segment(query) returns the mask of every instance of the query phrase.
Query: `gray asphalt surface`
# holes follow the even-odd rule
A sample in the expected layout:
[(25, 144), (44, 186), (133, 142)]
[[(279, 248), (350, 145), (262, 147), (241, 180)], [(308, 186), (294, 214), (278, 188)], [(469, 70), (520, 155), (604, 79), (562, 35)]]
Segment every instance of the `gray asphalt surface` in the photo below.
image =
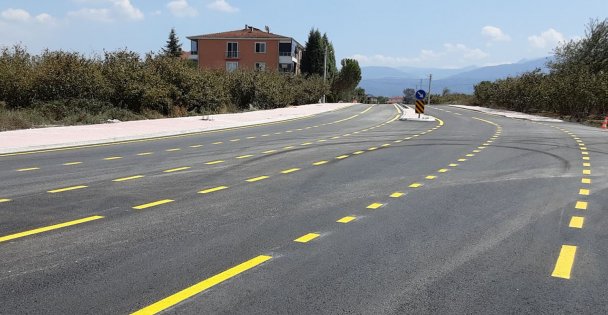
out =
[[(170, 314), (259, 314), (548, 313), (608, 313), (608, 242), (606, 203), (608, 134), (596, 129), (569, 123), (539, 123), (494, 116), (443, 106), (426, 108), (446, 124), (394, 121), (397, 111), (392, 105), (358, 105), (342, 110), (285, 123), (171, 139), (0, 158), (0, 198), (12, 200), (0, 203), (0, 240), (4, 236), (92, 216), (105, 218), (0, 242), (0, 314), (121, 314), (134, 312), (202, 282), (211, 285), (189, 296), (178, 296), (163, 301), (162, 312)], [(562, 245), (577, 246), (573, 262), (559, 265), (569, 271), (568, 278), (553, 276)], [(222, 281), (214, 276), (261, 255), (272, 257), (246, 270), (242, 268)], [(585, 217), (582, 228), (569, 227), (572, 216)], [(169, 199), (174, 201), (138, 210), (132, 207)], [(293, 241), (309, 232), (319, 236), (305, 243)], [(77, 185), (87, 187), (55, 193), (46, 192)], [(218, 187), (228, 187), (204, 195), (197, 192)], [(589, 202), (586, 210), (576, 209), (578, 201)], [(348, 215), (355, 219), (347, 223), (335, 222)], [(114, 179), (144, 176), (116, 183)]]

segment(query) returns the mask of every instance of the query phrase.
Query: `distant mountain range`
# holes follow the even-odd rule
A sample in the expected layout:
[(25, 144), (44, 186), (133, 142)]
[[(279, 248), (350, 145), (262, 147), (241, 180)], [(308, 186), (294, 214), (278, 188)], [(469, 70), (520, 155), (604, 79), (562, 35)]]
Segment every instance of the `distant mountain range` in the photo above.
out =
[(521, 74), (539, 68), (543, 71), (548, 71), (546, 63), (552, 59), (550, 57), (531, 60), (523, 60), (516, 63), (482, 67), (477, 67), (473, 66), (464, 68), (456, 69), (420, 68), (408, 67), (393, 68), (389, 67), (362, 67), (362, 79), (360, 86), (365, 89), (367, 94), (379, 96), (396, 96), (401, 95), (404, 88), (414, 88), (420, 84), (420, 79), (424, 77), (423, 84), (423, 89), (428, 90), (428, 74), (433, 74), (432, 89), (433, 92), (439, 92), (446, 88), (455, 93), (463, 93), (472, 94), (474, 86), (480, 82), (486, 80), (491, 81)]

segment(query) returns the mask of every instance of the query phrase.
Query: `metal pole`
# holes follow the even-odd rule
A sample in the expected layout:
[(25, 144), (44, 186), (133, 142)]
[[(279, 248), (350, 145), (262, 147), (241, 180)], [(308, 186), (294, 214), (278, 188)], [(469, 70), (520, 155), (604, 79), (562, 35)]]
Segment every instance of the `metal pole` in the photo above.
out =
[(426, 105), (430, 105), (431, 103), (431, 88), (432, 74), (429, 74), (429, 82), (428, 99), (428, 104)]
[[(326, 82), (327, 72), (327, 54), (328, 52), (327, 45), (325, 46), (324, 57), (324, 73), (323, 77), (324, 79), (324, 83)], [(326, 103), (326, 96), (324, 93), (323, 98), (323, 103)]]

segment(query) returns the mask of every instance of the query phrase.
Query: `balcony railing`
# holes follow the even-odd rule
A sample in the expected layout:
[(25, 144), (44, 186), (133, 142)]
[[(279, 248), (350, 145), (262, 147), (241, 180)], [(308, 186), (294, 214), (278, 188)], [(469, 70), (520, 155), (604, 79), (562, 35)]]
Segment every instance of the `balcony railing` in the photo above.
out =
[(291, 52), (279, 52), (279, 56), (288, 56), (292, 57), (295, 55)]
[(239, 52), (237, 51), (226, 51), (226, 58), (231, 59), (235, 59), (239, 58)]

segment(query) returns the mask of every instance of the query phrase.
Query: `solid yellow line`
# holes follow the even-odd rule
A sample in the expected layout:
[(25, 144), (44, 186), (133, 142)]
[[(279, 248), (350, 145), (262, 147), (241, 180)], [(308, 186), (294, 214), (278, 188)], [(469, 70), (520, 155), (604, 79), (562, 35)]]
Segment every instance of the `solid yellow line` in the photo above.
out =
[(80, 186), (75, 186), (63, 188), (52, 190), (46, 191), (49, 193), (57, 193), (74, 190), (85, 188), (89, 187), (84, 185), (78, 185)]
[(113, 160), (122, 159), (122, 157), (118, 157), (117, 156), (113, 157), (107, 157), (102, 160), (110, 161), (108, 160)]
[(243, 159), (255, 156), (253, 155), (245, 155), (236, 157), (238, 159)]
[(38, 170), (41, 168), (37, 167), (29, 167), (31, 168), (27, 168), (17, 169), (17, 172), (22, 172), (29, 171)]
[(309, 233), (307, 234), (302, 236), (294, 240), (296, 242), (302, 243), (306, 243), (320, 236), (320, 234), (314, 233)]
[(64, 163), (61, 165), (68, 166), (82, 164), (82, 162), (70, 162), (66, 163)]
[(369, 205), (365, 208), (372, 209), (377, 209), (384, 205), (381, 203), (373, 203)]
[(197, 192), (201, 194), (206, 194), (222, 190), (229, 188), (230, 187), (224, 186), (219, 186), (217, 187), (208, 189)]
[(169, 203), (175, 201), (170, 199), (164, 199), (166, 200), (161, 200), (154, 202), (149, 203), (140, 205), (138, 206), (134, 206), (133, 209), (135, 209), (139, 210), (148, 208), (164, 204)]
[(174, 149), (170, 149), (164, 150), (167, 152), (172, 152), (179, 151), (182, 149), (180, 148), (172, 148)]
[(213, 161), (205, 163), (207, 165), (213, 165), (225, 162), (222, 160), (216, 160), (218, 161)]
[(252, 178), (245, 180), (248, 182), (255, 182), (269, 178), (269, 176), (260, 176), (258, 177)]
[(115, 179), (114, 178), (113, 182), (121, 182), (136, 179), (142, 178), (145, 176), (141, 175), (138, 175), (134, 176), (127, 177)]
[(10, 199), (4, 198), (0, 198), (0, 203), (8, 202), (12, 200)]
[(423, 184), (419, 183), (413, 183), (408, 186), (410, 188), (418, 188), (423, 186)]
[(587, 202), (583, 201), (577, 201), (576, 205), (575, 206), (576, 209), (583, 210), (587, 210), (588, 204)]
[(162, 172), (166, 173), (171, 173), (180, 171), (189, 169), (192, 167), (178, 167), (180, 168), (169, 169)]
[(554, 269), (552, 276), (555, 277), (567, 279), (570, 279), (571, 271), (574, 261), (577, 248), (576, 246), (568, 245), (562, 245), (559, 256)]
[(155, 314), (175, 305), (204, 291), (259, 265), (271, 259), (272, 256), (260, 255), (211, 277), (191, 286), (172, 295), (137, 311), (131, 314), (134, 315)]
[(584, 224), (584, 217), (577, 216), (573, 216), (570, 221), (569, 226), (569, 227), (574, 228), (582, 228)]
[(300, 168), (291, 168), (293, 169), (289, 169), (281, 171), (282, 174), (287, 174), (295, 172), (300, 170)]
[(588, 195), (590, 194), (590, 190), (586, 189), (580, 189), (579, 191), (579, 195)]
[(75, 225), (104, 218), (103, 216), (93, 216), (75, 220), (66, 222), (49, 226), (34, 229), (18, 233), (0, 237), (0, 242), (3, 242), (27, 236), (41, 233), (53, 230)]
[(338, 223), (348, 223), (356, 219), (356, 217), (352, 216), (348, 216), (344, 217), (336, 221)]
[(400, 192), (395, 192), (391, 194), (390, 197), (393, 198), (399, 198), (405, 195), (404, 193)]
[(328, 163), (328, 161), (317, 161), (319, 162), (314, 162), (313, 165), (317, 166), (322, 165)]

